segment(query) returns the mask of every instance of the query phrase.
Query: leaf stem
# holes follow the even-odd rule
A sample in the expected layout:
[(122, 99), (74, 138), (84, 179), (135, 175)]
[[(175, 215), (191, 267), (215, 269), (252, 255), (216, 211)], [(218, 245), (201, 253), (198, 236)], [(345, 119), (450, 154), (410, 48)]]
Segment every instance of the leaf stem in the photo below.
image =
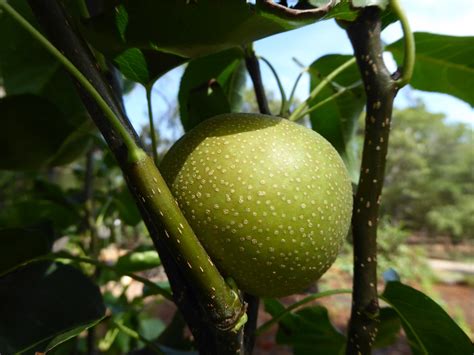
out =
[(297, 77), (293, 85), (289, 98), (286, 103), (286, 107), (283, 109), (283, 113), (286, 114), (290, 110), (292, 103), (293, 105), (294, 98), (298, 84), (304, 74), (308, 72), (308, 68), (303, 68), (305, 69), (301, 71)]
[(279, 116), (283, 116), (284, 114), (284, 110), (287, 105), (287, 103), (286, 94), (278, 74), (272, 64), (266, 58), (261, 56), (257, 56), (257, 58), (261, 60), (268, 66), (276, 80), (281, 96), (281, 106), (279, 114)]
[(402, 74), (400, 78), (395, 81), (399, 89), (408, 84), (412, 78), (414, 69), (416, 52), (414, 36), (412, 31), (407, 17), (400, 4), (399, 0), (390, 0), (390, 4), (395, 13), (398, 17), (401, 23), (402, 28), (404, 37), (404, 57), (402, 67)]
[(354, 84), (347, 87), (344, 87), (338, 90), (337, 92), (323, 100), (317, 103), (301, 113), (300, 116), (291, 118), (292, 121), (297, 121), (299, 120), (308, 114), (316, 110), (327, 103), (335, 99), (343, 94), (347, 91), (360, 85), (360, 81), (358, 81), (358, 82)]
[(137, 146), (134, 140), (122, 124), (116, 115), (96, 89), (89, 81), (74, 65), (70, 60), (63, 55), (60, 51), (19, 13), (4, 0), (0, 0), (0, 8), (3, 8), (7, 14), (13, 18), (22, 27), (27, 31), (49, 52), (62, 64), (65, 68), (84, 88), (94, 99), (102, 110), (111, 125), (118, 134), (119, 134), (128, 150), (128, 158), (129, 162), (134, 162), (140, 160), (145, 153)]
[(258, 336), (267, 331), (276, 323), (282, 319), (282, 318), (296, 309), (304, 305), (317, 299), (329, 296), (340, 294), (349, 294), (353, 291), (350, 289), (338, 289), (336, 290), (332, 290), (321, 292), (308, 296), (301, 300), (289, 306), (279, 314), (260, 326), (256, 331), (256, 335)]
[(155, 128), (154, 123), (152, 107), (152, 84), (145, 87), (146, 91), (147, 104), (148, 110), (149, 121), (150, 133), (152, 145), (152, 155), (156, 166), (158, 166), (158, 158), (157, 141), (157, 137)]
[(308, 98), (299, 106), (295, 110), (290, 116), (289, 119), (292, 121), (296, 121), (295, 117), (299, 117), (303, 111), (307, 109), (310, 101), (314, 99), (316, 96), (342, 72), (351, 66), (356, 62), (355, 58), (352, 58), (347, 61), (338, 67), (325, 77), (321, 81), (313, 90), (310, 94)]

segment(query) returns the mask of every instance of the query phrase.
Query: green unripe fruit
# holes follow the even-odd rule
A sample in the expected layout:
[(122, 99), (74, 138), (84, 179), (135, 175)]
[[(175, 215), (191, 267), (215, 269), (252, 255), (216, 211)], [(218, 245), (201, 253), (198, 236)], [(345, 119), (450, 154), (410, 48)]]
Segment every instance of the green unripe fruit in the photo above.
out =
[(258, 114), (223, 114), (205, 121), (183, 136), (170, 150), (161, 164), (162, 173), (185, 216), (208, 253), (224, 275), (232, 277), (241, 289), (253, 295), (269, 297), (278, 297), (301, 291), (325, 272), (335, 260), (349, 227), (352, 207), (352, 190), (347, 171), (337, 152), (328, 141), (315, 132), (287, 120)]

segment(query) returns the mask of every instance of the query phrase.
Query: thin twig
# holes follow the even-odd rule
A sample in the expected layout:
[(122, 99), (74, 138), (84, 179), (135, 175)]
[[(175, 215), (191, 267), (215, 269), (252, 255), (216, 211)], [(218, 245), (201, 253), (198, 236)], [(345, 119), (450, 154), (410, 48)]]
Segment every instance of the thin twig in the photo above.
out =
[(263, 83), (262, 81), (259, 63), (252, 46), (245, 47), (245, 60), (247, 69), (252, 80), (257, 101), (260, 113), (265, 114), (271, 115), (268, 105), (267, 97), (266, 96)]

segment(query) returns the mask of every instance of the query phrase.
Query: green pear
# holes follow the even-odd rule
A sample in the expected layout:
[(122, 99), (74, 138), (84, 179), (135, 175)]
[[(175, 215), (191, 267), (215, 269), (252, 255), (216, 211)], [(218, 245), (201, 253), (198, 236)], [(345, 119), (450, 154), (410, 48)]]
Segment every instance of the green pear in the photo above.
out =
[(232, 114), (218, 115), (205, 121), (190, 131), (174, 144), (162, 161), (160, 170), (183, 212), (203, 246), (224, 276), (233, 278), (241, 290), (260, 297), (279, 297), (302, 291), (321, 276), (333, 263), (347, 234), (351, 219), (352, 203), (352, 189), (349, 177), (343, 162), (331, 144), (316, 132), (287, 120), (259, 114)]

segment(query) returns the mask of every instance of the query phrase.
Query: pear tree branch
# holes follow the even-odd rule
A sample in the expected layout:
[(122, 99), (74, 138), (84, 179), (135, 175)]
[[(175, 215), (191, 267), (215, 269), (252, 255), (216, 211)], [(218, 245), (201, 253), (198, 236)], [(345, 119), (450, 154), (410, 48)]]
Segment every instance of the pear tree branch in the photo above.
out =
[(260, 113), (265, 114), (272, 115), (269, 108), (268, 103), (262, 80), (259, 62), (252, 45), (250, 45), (244, 48), (246, 67), (252, 81)]
[(381, 28), (380, 11), (377, 7), (366, 7), (361, 13), (357, 20), (347, 26), (346, 30), (353, 47), (357, 63), (365, 88), (367, 98), (366, 105), (365, 134), (362, 157), (361, 172), (353, 209), (352, 224), (354, 258), (353, 301), (348, 333), (348, 343), (346, 349), (346, 354), (370, 354), (377, 333), (379, 308), (377, 289), (377, 246), (376, 242), (378, 219), (384, 176), (393, 103), (397, 90), (397, 86), (385, 65), (382, 55), (382, 45), (380, 37)]

